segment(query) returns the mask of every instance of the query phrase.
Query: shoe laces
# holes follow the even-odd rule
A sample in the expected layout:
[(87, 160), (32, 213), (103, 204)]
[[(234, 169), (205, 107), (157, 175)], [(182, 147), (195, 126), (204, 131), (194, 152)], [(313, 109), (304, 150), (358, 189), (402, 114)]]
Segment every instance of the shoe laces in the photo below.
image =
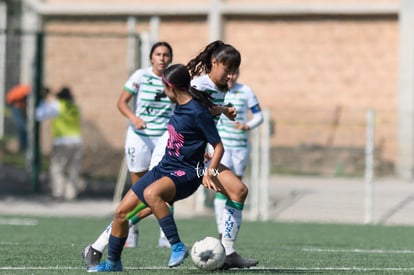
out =
[(172, 244), (172, 248), (173, 252), (180, 252), (185, 250), (184, 247), (185, 247), (183, 243), (182, 242), (178, 242), (180, 243), (177, 243), (173, 245)]

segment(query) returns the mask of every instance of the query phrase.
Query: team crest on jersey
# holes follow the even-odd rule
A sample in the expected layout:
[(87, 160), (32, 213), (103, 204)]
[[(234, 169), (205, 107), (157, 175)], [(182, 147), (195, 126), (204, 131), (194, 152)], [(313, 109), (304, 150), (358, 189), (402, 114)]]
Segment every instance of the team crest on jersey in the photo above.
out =
[(181, 170), (177, 170), (172, 173), (172, 174), (180, 177), (183, 176), (187, 175), (186, 174), (185, 171)]

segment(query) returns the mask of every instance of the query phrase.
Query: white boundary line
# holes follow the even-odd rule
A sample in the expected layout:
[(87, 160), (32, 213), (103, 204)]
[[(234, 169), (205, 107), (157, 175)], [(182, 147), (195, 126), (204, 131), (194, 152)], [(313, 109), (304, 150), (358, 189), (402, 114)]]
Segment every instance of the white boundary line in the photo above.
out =
[(414, 250), (393, 250), (373, 249), (334, 249), (314, 248), (302, 248), (302, 251), (309, 252), (331, 253), (336, 253), (340, 252), (349, 253), (364, 253), (371, 254), (369, 253), (376, 254), (414, 254)]
[(26, 218), (0, 218), (0, 225), (17, 225), (22, 226), (20, 225), (27, 226), (34, 226), (38, 224), (38, 220), (34, 219)]
[[(414, 267), (367, 267), (345, 266), (319, 267), (292, 267), (274, 266), (272, 267), (253, 267), (249, 269), (242, 269), (246, 272), (265, 271), (290, 271), (288, 272), (297, 271), (303, 272), (310, 271), (308, 272), (323, 271), (344, 271), (367, 272), (408, 272), (412, 273), (414, 271)], [(305, 252), (328, 253), (352, 253), (395, 254), (414, 254), (414, 250), (394, 250), (372, 249), (341, 249), (317, 248), (308, 247), (300, 249)], [(18, 267), (9, 266), (7, 267), (0, 267), (0, 271), (37, 270), (85, 270), (85, 267), (73, 266), (52, 266), (48, 267), (30, 266), (16, 266)], [(124, 267), (124, 271), (133, 270), (171, 270), (171, 268), (164, 266), (144, 266), (142, 267)], [(177, 269), (196, 270), (195, 266), (188, 268), (179, 268)]]
[[(387, 271), (410, 272), (414, 271), (414, 267), (401, 268), (401, 267), (378, 268), (350, 267), (343, 266), (333, 267), (290, 267), (276, 266), (274, 267), (254, 267), (247, 269), (241, 269), (245, 272), (252, 271), (262, 271), (266, 270), (268, 271), (272, 270), (277, 271), (331, 271), (356, 271), (361, 272), (376, 271), (381, 272)], [(77, 267), (62, 266), (48, 267), (40, 267), (22, 266), (20, 267), (0, 267), (0, 271), (6, 271), (29, 270), (86, 270), (85, 268)], [(171, 270), (171, 268), (164, 266), (153, 266), (151, 267), (124, 267), (124, 271), (133, 270)], [(183, 269), (181, 270), (197, 270), (194, 266), (193, 268), (180, 268), (175, 270)]]

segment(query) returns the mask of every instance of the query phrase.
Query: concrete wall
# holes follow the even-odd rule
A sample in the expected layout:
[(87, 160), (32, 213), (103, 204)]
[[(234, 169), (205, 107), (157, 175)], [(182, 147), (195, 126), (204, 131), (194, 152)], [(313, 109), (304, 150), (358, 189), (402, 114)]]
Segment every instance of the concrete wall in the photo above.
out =
[[(377, 117), (376, 145), (380, 149), (381, 157), (394, 162), (397, 156), (397, 116), (399, 33), (398, 15), (392, 12), (352, 14), (310, 13), (295, 13), (265, 15), (226, 15), (223, 19), (222, 39), (238, 48), (242, 55), (241, 75), (240, 80), (250, 85), (257, 94), (262, 106), (272, 110), (272, 118), (276, 123), (276, 133), (271, 140), (272, 146), (293, 147), (303, 144), (309, 145), (363, 147), (365, 140), (365, 111), (375, 108)], [(127, 122), (114, 106), (128, 74), (127, 40), (123, 37), (127, 32), (127, 15), (107, 16), (67, 16), (49, 15), (43, 17), (44, 30), (53, 33), (46, 38), (45, 84), (56, 90), (63, 85), (71, 86), (81, 106), (83, 114), (86, 145), (91, 152), (102, 152), (102, 147), (122, 153)], [(174, 62), (185, 63), (209, 42), (211, 36), (207, 15), (187, 16), (167, 16), (160, 16), (159, 39), (168, 41), (174, 47)], [(371, 4), (397, 4), (396, 0), (367, 0), (362, 4), (358, 0), (314, 1), (295, 0), (288, 3), (306, 6), (320, 4), (329, 7), (343, 6), (352, 7), (364, 6), (369, 10)], [(136, 32), (150, 32), (149, 15), (137, 16)], [(115, 3), (149, 4), (171, 4), (171, 1), (141, 1), (123, 0)], [(116, 2), (109, 0), (80, 0), (76, 3), (103, 4)], [(187, 3), (209, 5), (212, 1), (174, 0), (178, 4)], [(254, 4), (259, 2), (247, 0), (230, 0), (222, 2), (229, 4)], [(42, 3), (63, 4), (72, 5), (73, 1), (53, 0)], [(260, 4), (286, 4), (286, 1), (261, 0)], [(44, 131), (44, 148), (48, 148), (47, 131)], [(59, 33), (72, 33), (73, 35), (56, 35)], [(100, 37), (96, 34), (111, 34)], [(89, 33), (89, 37), (80, 34)]]

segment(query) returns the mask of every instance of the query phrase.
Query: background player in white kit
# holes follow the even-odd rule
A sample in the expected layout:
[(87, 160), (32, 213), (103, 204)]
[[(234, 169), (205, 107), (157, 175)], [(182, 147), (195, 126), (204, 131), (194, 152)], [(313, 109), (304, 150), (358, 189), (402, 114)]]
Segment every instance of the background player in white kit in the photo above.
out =
[[(129, 120), (129, 126), (127, 130), (125, 146), (125, 156), (130, 174), (132, 184), (134, 184), (149, 170), (150, 166), (151, 157), (156, 144), (161, 136), (166, 132), (168, 121), (173, 112), (175, 106), (164, 93), (162, 79), (161, 77), (164, 70), (171, 64), (173, 55), (172, 47), (166, 42), (161, 41), (154, 44), (151, 49), (149, 56), (152, 66), (147, 68), (139, 69), (132, 74), (125, 84), (117, 103), (118, 110)], [(86, 247), (82, 253), (86, 263), (87, 267), (93, 266), (99, 263), (103, 252), (107, 245), (111, 228), (110, 224), (93, 244)], [(126, 247), (136, 247), (138, 236), (138, 229), (136, 224), (138, 217), (135, 217), (135, 222), (130, 228)], [(161, 232), (159, 243), (160, 246), (169, 246), (169, 244)], [(129, 103), (132, 99), (134, 103), (131, 110)], [(143, 215), (152, 213), (148, 208), (148, 213), (142, 212)]]
[[(173, 55), (172, 47), (166, 42), (161, 41), (154, 44), (151, 49), (150, 54), (151, 67), (144, 69), (137, 70), (127, 81), (117, 103), (117, 107), (123, 115), (129, 119), (130, 123), (130, 127), (128, 127), (125, 148), (125, 153), (128, 169), (130, 172), (132, 184), (136, 183), (149, 169), (151, 157), (156, 144), (161, 136), (166, 132), (166, 127), (175, 105), (165, 95), (161, 78), (163, 71), (171, 64)], [(130, 229), (126, 245), (128, 247), (135, 247), (138, 239), (138, 230), (135, 223)], [(161, 233), (159, 244), (162, 246), (164, 241), (168, 247), (168, 242)], [(134, 97), (133, 106), (134, 113), (129, 106), (129, 101)]]
[[(238, 69), (228, 80), (228, 85), (229, 91), (225, 94), (224, 106), (231, 106), (235, 107), (237, 111), (237, 115), (234, 122), (224, 115), (221, 115), (217, 125), (217, 128), (222, 139), (225, 150), (221, 163), (233, 171), (235, 175), (242, 179), (249, 159), (250, 148), (249, 137), (249, 131), (259, 126), (263, 121), (263, 116), (258, 99), (250, 87), (237, 81), (240, 74)], [(215, 214), (218, 231), (221, 237), (223, 231), (223, 226), (222, 219), (225, 206), (227, 199), (222, 193), (216, 192), (214, 202)], [(251, 117), (248, 116), (251, 111)]]

